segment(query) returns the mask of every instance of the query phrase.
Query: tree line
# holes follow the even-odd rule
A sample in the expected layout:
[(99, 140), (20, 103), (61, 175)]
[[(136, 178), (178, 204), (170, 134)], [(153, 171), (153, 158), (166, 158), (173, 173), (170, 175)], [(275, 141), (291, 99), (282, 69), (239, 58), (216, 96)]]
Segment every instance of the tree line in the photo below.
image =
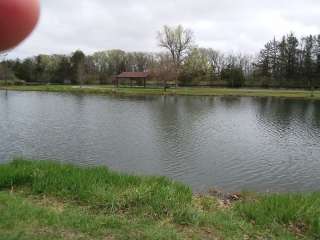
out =
[(8, 60), (2, 60), (0, 64), (0, 79), (21, 80), (31, 83), (72, 84), (111, 84), (115, 76), (125, 71), (132, 72), (150, 72), (149, 84), (173, 84), (177, 86), (217, 86), (240, 87), (246, 86), (253, 87), (275, 87), (316, 88), (320, 87), (320, 35), (303, 37), (299, 40), (293, 33), (283, 36), (281, 40), (274, 39), (266, 43), (263, 49), (255, 56), (243, 54), (225, 53), (209, 48), (203, 48), (196, 45), (193, 32), (181, 26), (174, 27), (164, 26), (157, 36), (159, 46), (166, 50), (157, 53), (139, 52), (126, 52), (118, 49), (101, 51), (86, 55), (80, 49), (69, 55), (40, 55), (24, 59)]
[(299, 40), (292, 32), (288, 35), (283, 37), (280, 41), (275, 39), (269, 41), (261, 51), (258, 57), (258, 61), (255, 63), (258, 76), (261, 76), (260, 79), (262, 85), (271, 85), (281, 87), (288, 87), (292, 86), (309, 88), (320, 87), (320, 35), (315, 36), (309, 35)]

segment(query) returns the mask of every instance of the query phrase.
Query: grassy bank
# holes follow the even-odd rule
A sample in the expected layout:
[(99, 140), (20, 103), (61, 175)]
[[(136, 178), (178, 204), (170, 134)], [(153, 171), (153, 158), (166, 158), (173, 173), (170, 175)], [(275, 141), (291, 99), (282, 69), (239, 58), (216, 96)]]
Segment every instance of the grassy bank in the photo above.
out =
[(89, 94), (106, 94), (129, 95), (179, 95), (202, 96), (241, 96), (264, 97), (281, 97), (288, 98), (311, 99), (320, 99), (320, 91), (315, 91), (313, 92), (305, 90), (293, 90), (259, 89), (240, 89), (218, 88), (187, 88), (169, 89), (165, 92), (163, 89), (159, 88), (115, 88), (111, 86), (86, 86), (82, 88), (78, 86), (56, 85), (41, 85), (37, 86), (10, 86), (6, 87), (0, 86), (0, 89), (4, 89), (20, 91), (37, 91), (60, 92), (82, 93)]
[(320, 194), (300, 194), (264, 195), (243, 194), (240, 201), (231, 203), (222, 201), (213, 195), (194, 196), (188, 187), (160, 177), (142, 177), (119, 174), (102, 167), (92, 168), (82, 168), (49, 162), (16, 160), (9, 164), (0, 165), (0, 239), (96, 239), (231, 239), (320, 239)]

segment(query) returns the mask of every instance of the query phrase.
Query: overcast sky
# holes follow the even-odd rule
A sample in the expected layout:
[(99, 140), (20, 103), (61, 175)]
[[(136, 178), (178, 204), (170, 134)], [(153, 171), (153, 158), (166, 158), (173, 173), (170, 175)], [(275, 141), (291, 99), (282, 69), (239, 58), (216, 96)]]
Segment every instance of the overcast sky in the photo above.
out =
[(121, 49), (129, 51), (158, 51), (156, 38), (157, 32), (164, 25), (176, 25), (180, 24), (194, 31), (197, 45), (204, 47), (210, 47), (220, 50), (247, 53), (255, 53), (269, 40), (274, 36), (279, 37), (291, 31), (295, 32), (297, 36), (320, 33), (320, 0), (177, 0), (41, 0), (42, 6), (42, 13), (40, 21), (35, 31), (26, 41), (10, 53), (10, 58), (31, 56), (42, 53), (46, 54), (57, 53), (69, 53), (77, 49), (81, 49), (88, 53), (108, 49)]

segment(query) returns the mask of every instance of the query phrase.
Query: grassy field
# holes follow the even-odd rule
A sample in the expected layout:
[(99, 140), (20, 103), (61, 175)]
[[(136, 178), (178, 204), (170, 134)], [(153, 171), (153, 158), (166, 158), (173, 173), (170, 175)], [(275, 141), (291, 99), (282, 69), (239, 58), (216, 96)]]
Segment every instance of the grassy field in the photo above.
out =
[(44, 239), (48, 240), (59, 239), (99, 239), (103, 240), (116, 239), (149, 239), (153, 240), (188, 239), (320, 239), (320, 193), (268, 195), (242, 194), (240, 200), (235, 202), (223, 201), (215, 196), (209, 195), (193, 195), (188, 187), (161, 177), (143, 177), (126, 175), (113, 172), (104, 167), (88, 168), (82, 168), (50, 162), (16, 160), (8, 164), (0, 165), (0, 240), (7, 240), (20, 239), (25, 240)]
[(264, 97), (281, 97), (286, 98), (309, 99), (320, 99), (320, 91), (315, 91), (313, 92), (305, 90), (292, 90), (270, 89), (241, 89), (219, 88), (201, 88), (197, 87), (191, 88), (179, 88), (177, 89), (173, 88), (169, 89), (165, 92), (162, 88), (124, 88), (115, 88), (112, 86), (85, 86), (81, 89), (79, 86), (57, 85), (40, 85), (38, 86), (7, 86), (9, 87), (0, 86), (0, 89), (5, 89), (19, 91), (36, 91), (59, 92), (84, 93), (87, 94), (103, 94), (126, 95), (173, 95), (205, 96), (241, 96)]

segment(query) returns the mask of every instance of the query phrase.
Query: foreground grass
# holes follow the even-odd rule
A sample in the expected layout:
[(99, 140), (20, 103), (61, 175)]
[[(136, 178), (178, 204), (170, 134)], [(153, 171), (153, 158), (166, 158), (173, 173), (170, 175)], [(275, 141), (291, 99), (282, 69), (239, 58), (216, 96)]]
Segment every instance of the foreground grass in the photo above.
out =
[(240, 96), (263, 97), (282, 97), (287, 98), (310, 99), (320, 99), (320, 91), (315, 91), (313, 92), (305, 90), (301, 90), (257, 89), (241, 89), (219, 88), (198, 88), (200, 87), (188, 88), (169, 89), (165, 92), (162, 88), (115, 88), (112, 86), (85, 86), (81, 89), (79, 86), (57, 85), (39, 85), (37, 86), (10, 86), (6, 87), (0, 86), (0, 89), (4, 89), (20, 91), (37, 91), (60, 92), (82, 93), (89, 94), (104, 94), (127, 95), (187, 95), (194, 96)]
[(36, 239), (167, 239), (320, 239), (320, 194), (302, 194), (264, 195), (245, 194), (241, 200), (230, 205), (224, 205), (221, 200), (209, 195), (195, 196), (188, 187), (161, 177), (142, 177), (119, 174), (102, 167), (90, 168), (82, 168), (50, 162), (17, 160), (5, 165), (0, 165), (0, 239), (21, 239), (25, 240)]

